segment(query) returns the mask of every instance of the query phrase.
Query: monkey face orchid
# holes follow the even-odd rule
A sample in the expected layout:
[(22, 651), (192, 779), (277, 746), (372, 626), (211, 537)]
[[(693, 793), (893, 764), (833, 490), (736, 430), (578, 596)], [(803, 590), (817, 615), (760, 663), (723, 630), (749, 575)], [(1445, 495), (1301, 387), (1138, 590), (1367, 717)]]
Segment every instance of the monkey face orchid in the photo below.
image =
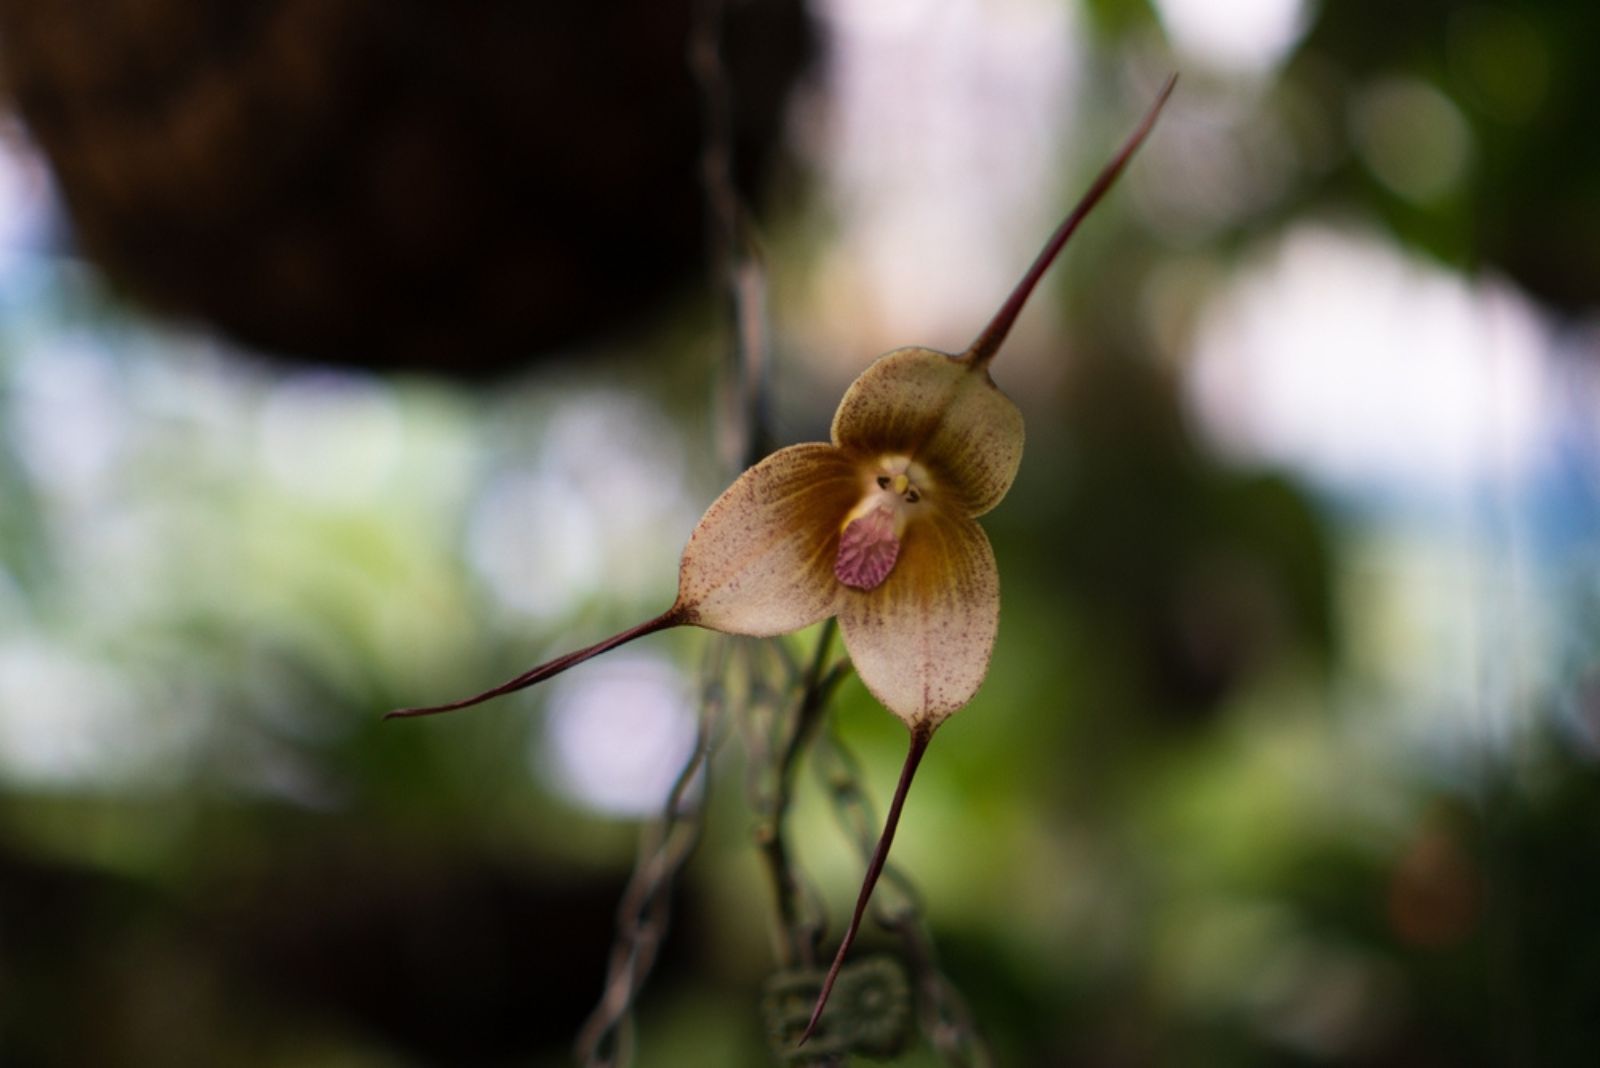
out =
[(583, 650), (556, 659), (488, 691), (447, 705), (397, 710), (390, 716), (417, 716), (461, 708), (532, 685), (627, 641), (673, 626), (692, 625), (726, 633), (763, 637), (790, 633), (837, 615), (855, 669), (873, 695), (917, 732), (927, 732), (970, 699), (984, 679), (998, 625), (999, 589), (994, 553), (975, 519), (1001, 501), (1017, 472), (1023, 445), (1023, 417), (971, 352), (957, 358), (928, 349), (906, 348), (882, 356), (850, 386), (834, 418), (831, 444), (811, 443), (782, 448), (745, 472), (706, 510), (682, 555), (677, 599), (664, 614)]
[(974, 518), (1000, 502), (1016, 474), (1023, 446), (1022, 416), (975, 361), (910, 347), (880, 357), (848, 390), (834, 418), (831, 444), (802, 444), (778, 451), (745, 473), (708, 510), (683, 552), (677, 610), (689, 622), (721, 631), (754, 635), (782, 634), (836, 615), (855, 669), (874, 696), (915, 730), (929, 730), (972, 698), (986, 672), (998, 624), (998, 574), (989, 542)]
[(1144, 120), (1054, 234), (994, 318), (966, 352), (954, 356), (922, 348), (899, 348), (880, 357), (848, 388), (833, 419), (830, 443), (801, 444), (779, 450), (746, 471), (705, 512), (682, 555), (677, 599), (665, 613), (589, 647), (560, 657), (482, 693), (447, 704), (396, 710), (389, 716), (421, 716), (463, 708), (537, 683), (645, 634), (684, 625), (755, 637), (788, 634), (836, 615), (854, 668), (872, 694), (911, 730), (911, 748), (853, 914), (802, 1041), (813, 1032), (884, 864), (913, 774), (937, 725), (972, 698), (986, 675), (999, 622), (999, 581), (992, 549), (976, 519), (1002, 501), (1017, 472), (1024, 440), (1022, 414), (995, 386), (987, 369), (1036, 284), (1084, 217), (1107, 191), (1150, 130), (1173, 87), (1170, 79)]

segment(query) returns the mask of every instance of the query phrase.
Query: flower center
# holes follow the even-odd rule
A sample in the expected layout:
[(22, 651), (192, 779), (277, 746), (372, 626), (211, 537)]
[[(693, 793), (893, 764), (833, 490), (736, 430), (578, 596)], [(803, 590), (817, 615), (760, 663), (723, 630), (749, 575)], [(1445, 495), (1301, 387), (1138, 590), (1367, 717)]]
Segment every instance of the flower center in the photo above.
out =
[(882, 584), (891, 572), (899, 554), (901, 538), (908, 520), (923, 495), (915, 481), (924, 475), (922, 470), (904, 457), (885, 457), (879, 463), (862, 499), (846, 518), (841, 534), (834, 572), (839, 581), (855, 589), (870, 590)]

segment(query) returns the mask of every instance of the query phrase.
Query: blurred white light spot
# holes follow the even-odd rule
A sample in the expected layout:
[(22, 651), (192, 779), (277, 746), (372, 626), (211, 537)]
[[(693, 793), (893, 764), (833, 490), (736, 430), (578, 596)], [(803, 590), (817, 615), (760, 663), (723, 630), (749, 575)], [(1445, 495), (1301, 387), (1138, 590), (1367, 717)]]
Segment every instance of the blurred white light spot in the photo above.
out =
[(1252, 458), (1287, 463), (1341, 490), (1455, 495), (1496, 479), (1516, 479), (1527, 473), (1542, 446), (1543, 362), (1550, 342), (1535, 309), (1505, 287), (1491, 282), (1471, 285), (1457, 275), (1408, 257), (1386, 241), (1307, 226), (1290, 232), (1264, 261), (1247, 270), (1204, 311), (1196, 336), (1188, 385), (1206, 430), (1223, 445)]
[(0, 771), (5, 779), (40, 786), (75, 787), (118, 784), (152, 768), (173, 743), (172, 725), (141, 713), (124, 680), (107, 667), (39, 640), (20, 639), (0, 644)]
[(1353, 141), (1362, 159), (1377, 178), (1401, 196), (1420, 203), (1433, 202), (1456, 190), (1465, 174), (1471, 154), (1471, 130), (1457, 107), (1446, 95), (1424, 81), (1410, 78), (1395, 78), (1379, 81), (1359, 94), (1352, 105), (1351, 122)]
[(56, 216), (57, 208), (45, 166), (12, 121), (0, 113), (0, 277), (4, 277), (18, 261), (39, 247)]
[(605, 813), (633, 816), (653, 813), (661, 808), (693, 747), (696, 730), (689, 685), (669, 661), (640, 654), (613, 655), (556, 681), (551, 691), (545, 728), (532, 753), (536, 769), (548, 775), (559, 791), (573, 801)]
[(477, 507), (469, 538), (469, 554), (479, 576), (501, 601), (514, 610), (541, 619), (553, 619), (570, 613), (582, 597), (600, 583), (604, 562), (597, 551), (599, 538), (593, 509), (567, 500), (566, 486), (540, 472), (519, 472), (498, 477), (487, 489)]
[(370, 498), (396, 472), (401, 446), (401, 423), (390, 391), (376, 379), (330, 372), (314, 372), (292, 376), (273, 389), (261, 411), (259, 427), (264, 466), (287, 489), (322, 502), (359, 502)]
[[(1069, 87), (1076, 65), (1075, 6), (1051, 0), (947, 0), (939, 4), (826, 1), (818, 6), (831, 44), (826, 113), (802, 116), (809, 152), (832, 186), (839, 213), (838, 237), (818, 273), (818, 302), (834, 310), (815, 330), (839, 323), (850, 335), (814, 339), (814, 349), (854, 375), (866, 356), (909, 341), (955, 348), (971, 339), (1024, 268), (1051, 224), (1061, 198), (1054, 192), (1065, 105), (1075, 98)], [(1048, 302), (1035, 309), (1028, 331), (1047, 321)]]
[(1243, 74), (1257, 74), (1276, 68), (1298, 43), (1312, 20), (1305, 0), (1155, 0), (1160, 17), (1176, 50), (1206, 65)]
[(682, 452), (676, 434), (660, 414), (633, 397), (606, 393), (565, 398), (549, 419), (534, 466), (504, 474), (493, 481), (475, 509), (469, 536), (469, 558), (482, 580), (508, 608), (545, 620), (570, 614), (584, 598), (603, 592), (609, 601), (626, 603), (669, 593), (677, 560), (696, 516), (685, 493)]
[(57, 496), (89, 498), (100, 495), (119, 460), (127, 429), (124, 390), (112, 353), (92, 334), (78, 334), (57, 338), (28, 350), (18, 361), (13, 380), (11, 412), (15, 445), (22, 461), (43, 492)]

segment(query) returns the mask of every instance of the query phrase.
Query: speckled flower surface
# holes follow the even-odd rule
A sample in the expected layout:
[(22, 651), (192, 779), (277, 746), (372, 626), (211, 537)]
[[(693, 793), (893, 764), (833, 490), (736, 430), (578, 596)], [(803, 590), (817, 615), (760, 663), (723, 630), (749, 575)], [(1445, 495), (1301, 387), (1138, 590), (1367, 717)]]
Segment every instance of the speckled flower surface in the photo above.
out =
[(782, 449), (747, 471), (709, 508), (684, 549), (676, 609), (686, 622), (733, 634), (783, 634), (836, 615), (854, 667), (874, 697), (910, 725), (931, 727), (968, 702), (985, 677), (999, 622), (999, 579), (993, 551), (975, 518), (998, 503), (1014, 479), (1023, 451), (1022, 415), (977, 362), (920, 347), (892, 351), (873, 363), (847, 391), (834, 418), (831, 444), (804, 444)]

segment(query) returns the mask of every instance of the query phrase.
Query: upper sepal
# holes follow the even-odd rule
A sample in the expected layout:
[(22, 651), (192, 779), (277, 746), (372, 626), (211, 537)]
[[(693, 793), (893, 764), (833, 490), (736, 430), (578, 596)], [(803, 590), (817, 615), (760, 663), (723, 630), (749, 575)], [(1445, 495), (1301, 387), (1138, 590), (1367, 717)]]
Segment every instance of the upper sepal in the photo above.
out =
[(893, 350), (878, 359), (850, 385), (836, 412), (832, 429), (833, 443), (848, 451), (868, 456), (906, 455), (929, 471), (935, 484), (929, 489), (947, 510), (975, 518), (991, 509), (1004, 497), (1018, 470), (1025, 438), (1021, 411), (994, 385), (987, 371), (955, 357), (929, 349), (912, 347)]

